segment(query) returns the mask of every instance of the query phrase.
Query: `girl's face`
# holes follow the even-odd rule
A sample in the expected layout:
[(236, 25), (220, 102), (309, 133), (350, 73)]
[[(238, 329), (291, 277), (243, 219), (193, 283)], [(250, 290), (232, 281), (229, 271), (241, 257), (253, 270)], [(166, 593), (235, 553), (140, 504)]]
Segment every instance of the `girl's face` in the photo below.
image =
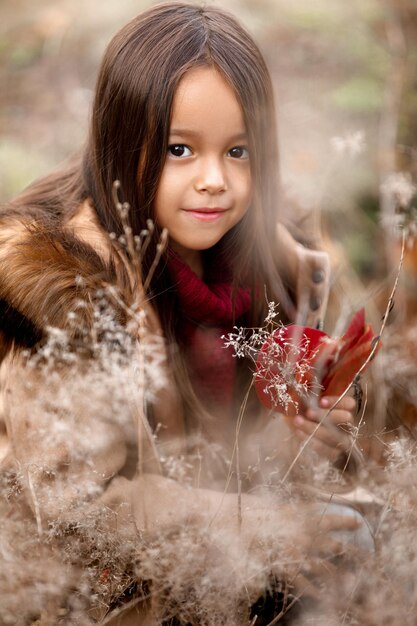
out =
[(219, 72), (215, 68), (203, 67), (189, 70), (180, 82), (174, 97), (168, 151), (157, 192), (154, 207), (156, 220), (160, 226), (168, 229), (171, 247), (181, 255), (198, 275), (202, 273), (200, 252), (213, 246), (234, 226), (241, 220), (249, 207), (252, 195), (250, 157), (247, 146), (247, 137), (242, 108), (233, 90)]

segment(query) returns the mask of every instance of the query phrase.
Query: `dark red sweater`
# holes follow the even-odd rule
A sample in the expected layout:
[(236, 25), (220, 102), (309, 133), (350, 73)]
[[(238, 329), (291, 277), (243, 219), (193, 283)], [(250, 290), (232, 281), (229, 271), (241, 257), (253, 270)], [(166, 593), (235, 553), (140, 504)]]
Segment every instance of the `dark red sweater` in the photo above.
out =
[(213, 410), (217, 408), (229, 409), (232, 403), (236, 376), (236, 359), (231, 348), (225, 348), (222, 336), (232, 331), (234, 324), (239, 324), (239, 320), (249, 311), (251, 299), (249, 289), (238, 289), (233, 300), (230, 274), (224, 266), (211, 267), (210, 275), (203, 282), (178, 255), (170, 250), (169, 259), (169, 270), (178, 294), (180, 307), (180, 317), (178, 321), (178, 332), (183, 346), (192, 384), (197, 395), (207, 408)]

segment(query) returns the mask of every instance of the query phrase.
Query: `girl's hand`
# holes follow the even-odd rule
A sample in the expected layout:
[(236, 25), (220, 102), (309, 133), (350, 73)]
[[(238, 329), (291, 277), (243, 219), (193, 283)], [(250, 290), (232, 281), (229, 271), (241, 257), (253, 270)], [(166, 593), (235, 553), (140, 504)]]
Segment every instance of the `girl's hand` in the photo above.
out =
[(347, 451), (351, 446), (351, 442), (350, 431), (354, 421), (353, 414), (356, 407), (356, 402), (352, 397), (348, 396), (341, 400), (335, 409), (321, 422), (331, 406), (336, 402), (337, 397), (324, 397), (320, 400), (318, 409), (308, 409), (304, 415), (298, 415), (289, 422), (299, 440), (303, 442), (313, 434), (309, 446), (321, 456), (323, 456), (334, 462), (339, 458), (342, 453)]

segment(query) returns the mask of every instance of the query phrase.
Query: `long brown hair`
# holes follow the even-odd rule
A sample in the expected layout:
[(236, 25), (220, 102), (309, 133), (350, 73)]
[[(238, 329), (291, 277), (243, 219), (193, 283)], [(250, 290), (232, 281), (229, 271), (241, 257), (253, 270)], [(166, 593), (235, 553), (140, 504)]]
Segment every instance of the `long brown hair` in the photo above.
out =
[[(197, 66), (214, 66), (231, 84), (243, 108), (249, 139), (255, 194), (252, 208), (239, 226), (228, 234), (224, 243), (235, 268), (240, 268), (236, 281), (251, 276), (253, 283), (261, 279), (274, 296), (278, 295), (285, 309), (287, 301), (272, 259), (279, 198), (278, 169), (275, 118), (271, 80), (261, 53), (251, 37), (233, 17), (223, 10), (211, 6), (201, 7), (181, 2), (174, 2), (155, 6), (139, 15), (118, 32), (107, 48), (98, 78), (89, 140), (84, 157), (84, 173), (87, 190), (93, 199), (100, 221), (106, 230), (117, 232), (121, 226), (112, 201), (111, 190), (114, 179), (120, 180), (123, 197), (132, 207), (131, 221), (135, 234), (146, 228), (146, 220), (153, 217), (153, 202), (167, 153), (172, 103), (179, 82), (189, 68)], [(154, 250), (150, 249), (144, 268), (152, 262)]]
[[(232, 86), (242, 107), (248, 134), (254, 190), (253, 204), (241, 222), (220, 241), (220, 248), (226, 253), (234, 271), (234, 285), (248, 284), (259, 296), (253, 298), (251, 326), (260, 324), (265, 307), (263, 295), (259, 295), (259, 287), (264, 285), (271, 299), (278, 300), (284, 313), (289, 311), (290, 300), (278, 274), (274, 260), (276, 241), (276, 223), (280, 202), (280, 188), (278, 176), (278, 156), (272, 83), (264, 60), (254, 40), (232, 15), (217, 7), (195, 5), (182, 2), (171, 2), (152, 7), (132, 20), (117, 33), (108, 46), (98, 75), (89, 136), (81, 163), (54, 177), (54, 184), (46, 182), (38, 186), (38, 203), (51, 206), (58, 201), (54, 190), (60, 187), (60, 180), (70, 192), (62, 202), (64, 210), (71, 211), (77, 200), (87, 197), (92, 198), (99, 220), (106, 231), (121, 234), (120, 220), (112, 199), (112, 185), (115, 180), (120, 180), (123, 200), (131, 205), (131, 225), (135, 235), (146, 228), (146, 221), (153, 218), (153, 203), (167, 153), (172, 104), (179, 81), (190, 68), (198, 66), (215, 67)], [(168, 342), (175, 343), (175, 308), (169, 274), (163, 263), (155, 274), (150, 287)], [(144, 262), (144, 273), (151, 267), (156, 249), (149, 245)], [(36, 185), (25, 197), (36, 201)]]

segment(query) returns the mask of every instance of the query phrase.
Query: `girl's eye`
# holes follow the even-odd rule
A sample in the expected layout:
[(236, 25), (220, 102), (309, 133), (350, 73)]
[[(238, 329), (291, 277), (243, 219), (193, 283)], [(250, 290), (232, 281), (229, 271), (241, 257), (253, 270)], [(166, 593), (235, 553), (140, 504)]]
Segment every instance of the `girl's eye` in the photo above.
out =
[(192, 153), (190, 149), (186, 145), (182, 144), (171, 144), (173, 145), (169, 145), (168, 150), (169, 154), (177, 158), (186, 157), (191, 156)]
[(235, 146), (229, 150), (228, 155), (233, 158), (240, 159), (248, 159), (249, 157), (249, 151), (247, 147), (245, 146)]

